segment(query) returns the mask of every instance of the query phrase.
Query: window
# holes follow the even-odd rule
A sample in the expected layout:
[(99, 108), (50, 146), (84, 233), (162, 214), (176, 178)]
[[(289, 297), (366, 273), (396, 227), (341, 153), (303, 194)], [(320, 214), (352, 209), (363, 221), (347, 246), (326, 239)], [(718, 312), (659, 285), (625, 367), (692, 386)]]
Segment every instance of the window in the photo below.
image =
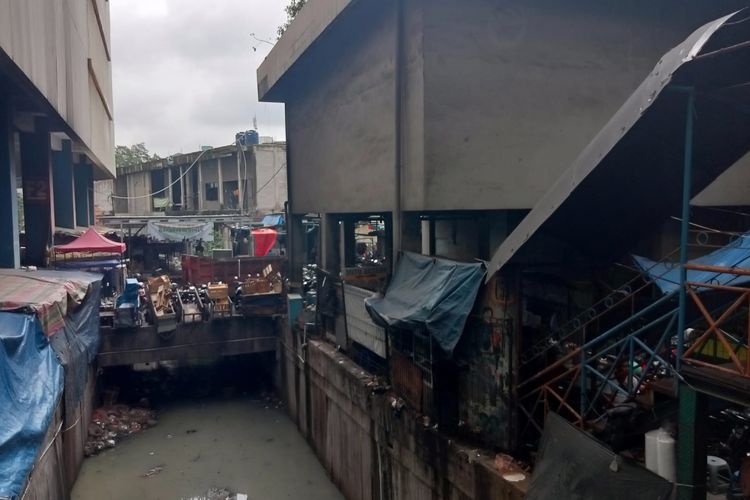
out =
[(219, 197), (218, 194), (218, 184), (212, 182), (205, 184), (205, 199), (208, 201), (218, 201)]

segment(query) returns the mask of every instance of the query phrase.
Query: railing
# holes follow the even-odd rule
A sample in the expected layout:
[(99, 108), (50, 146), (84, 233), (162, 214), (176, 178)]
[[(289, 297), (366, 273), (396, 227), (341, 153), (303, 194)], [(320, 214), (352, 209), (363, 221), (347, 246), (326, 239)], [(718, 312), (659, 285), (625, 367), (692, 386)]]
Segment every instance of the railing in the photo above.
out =
[[(705, 331), (689, 345), (682, 358), (683, 362), (689, 365), (711, 369), (727, 375), (750, 378), (750, 357), (747, 350), (750, 343), (750, 289), (718, 283), (703, 283), (687, 282), (686, 287), (688, 295), (701, 314), (701, 318), (705, 323)], [(707, 290), (724, 292), (736, 297), (727, 308), (723, 309), (717, 317), (710, 311), (704, 299), (698, 292)], [(750, 270), (746, 269), (711, 266), (702, 266), (688, 264), (685, 269), (738, 276), (750, 276)], [(737, 326), (744, 331), (742, 335), (733, 335), (720, 327), (731, 321), (735, 321), (738, 314), (746, 316), (745, 322)]]

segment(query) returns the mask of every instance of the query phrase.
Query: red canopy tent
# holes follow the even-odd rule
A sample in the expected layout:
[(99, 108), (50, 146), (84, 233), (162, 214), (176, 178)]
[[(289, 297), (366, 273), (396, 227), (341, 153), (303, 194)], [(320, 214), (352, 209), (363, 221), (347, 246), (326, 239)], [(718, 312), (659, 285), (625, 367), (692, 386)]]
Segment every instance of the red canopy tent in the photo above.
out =
[(54, 246), (55, 253), (93, 252), (110, 253), (117, 253), (121, 254), (125, 252), (127, 244), (110, 240), (100, 234), (91, 226), (86, 232), (75, 240), (67, 244)]

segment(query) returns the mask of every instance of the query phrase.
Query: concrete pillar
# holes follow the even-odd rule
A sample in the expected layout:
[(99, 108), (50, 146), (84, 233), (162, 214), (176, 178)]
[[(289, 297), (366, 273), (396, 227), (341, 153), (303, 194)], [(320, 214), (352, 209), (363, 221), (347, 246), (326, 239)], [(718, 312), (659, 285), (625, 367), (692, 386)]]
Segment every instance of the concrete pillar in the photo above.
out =
[(677, 450), (677, 500), (702, 500), (706, 498), (706, 457), (707, 453), (706, 442), (706, 424), (708, 409), (707, 397), (686, 384), (680, 384), (679, 389), (678, 437)]
[(432, 255), (432, 247), (431, 243), (432, 227), (431, 220), (421, 220), (421, 253), (424, 255)]
[(342, 255), (341, 264), (344, 267), (351, 267), (355, 265), (356, 261), (356, 246), (355, 223), (354, 217), (348, 216), (344, 218), (343, 222), (340, 226), (341, 230), (340, 240), (342, 245), (342, 249), (340, 255)]
[(167, 206), (171, 208), (172, 203), (173, 204), (172, 181), (172, 173), (171, 168), (165, 168), (164, 170), (165, 180), (167, 191), (168, 204)]
[(93, 224), (93, 205), (90, 197), (90, 193), (93, 188), (93, 178), (91, 165), (82, 157), (79, 163), (74, 166), (75, 211), (76, 218), (75, 223), (77, 227), (88, 227)]
[(204, 186), (202, 172), (202, 162), (199, 161), (197, 167), (198, 169), (197, 180), (198, 178), (197, 195), (198, 198), (196, 206), (198, 211), (201, 211), (203, 209), (205, 193), (204, 192)]
[(60, 227), (74, 229), (75, 225), (74, 183), (72, 149), (71, 141), (67, 140), (63, 140), (61, 150), (52, 152), (52, 162), (53, 166), (52, 171), (53, 182), (54, 204), (55, 226)]
[(217, 166), (218, 172), (217, 170), (218, 180), (218, 191), (219, 203), (220, 209), (224, 209), (224, 195), (223, 180), (222, 163), (222, 159), (220, 156), (217, 160)]
[(44, 266), (47, 248), (51, 243), (52, 229), (54, 225), (53, 214), (53, 205), (51, 183), (51, 157), (50, 134), (47, 122), (43, 119), (36, 119), (34, 133), (20, 133), (21, 161), (21, 168), (23, 184), (24, 215), (26, 243), (25, 261), (27, 265)]
[(306, 262), (306, 234), (304, 226), (302, 222), (304, 216), (298, 215), (291, 215), (287, 225), (288, 232), (287, 237), (287, 256), (289, 264), (288, 275), (291, 282), (301, 284), (303, 279), (302, 274), (302, 269)]
[(12, 126), (12, 108), (9, 103), (0, 100), (0, 268), (20, 268), (20, 255), (17, 192), (16, 194), (17, 181), (14, 133)]
[(340, 269), (338, 245), (339, 227), (338, 219), (334, 216), (327, 214), (321, 214), (320, 230), (321, 234), (321, 249), (319, 257), (319, 266), (329, 272), (338, 273)]
[(181, 209), (183, 211), (187, 209), (185, 202), (186, 198), (185, 189), (185, 179), (184, 175), (183, 168), (182, 166), (179, 167), (180, 181), (181, 206)]

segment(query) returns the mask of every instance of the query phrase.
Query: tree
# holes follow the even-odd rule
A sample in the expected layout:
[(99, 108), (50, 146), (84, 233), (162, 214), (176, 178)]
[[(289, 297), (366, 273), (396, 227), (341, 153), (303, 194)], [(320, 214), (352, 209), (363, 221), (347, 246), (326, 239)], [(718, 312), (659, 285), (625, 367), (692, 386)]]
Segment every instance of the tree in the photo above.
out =
[(142, 163), (152, 160), (161, 159), (158, 155), (150, 153), (143, 142), (136, 144), (129, 147), (120, 145), (116, 146), (115, 155), (116, 167), (124, 167)]
[(278, 28), (278, 37), (280, 38), (284, 33), (287, 29), (293, 20), (303, 7), (306, 4), (307, 0), (291, 0), (290, 4), (285, 7), (285, 11), (287, 15), (287, 20), (283, 25)]

